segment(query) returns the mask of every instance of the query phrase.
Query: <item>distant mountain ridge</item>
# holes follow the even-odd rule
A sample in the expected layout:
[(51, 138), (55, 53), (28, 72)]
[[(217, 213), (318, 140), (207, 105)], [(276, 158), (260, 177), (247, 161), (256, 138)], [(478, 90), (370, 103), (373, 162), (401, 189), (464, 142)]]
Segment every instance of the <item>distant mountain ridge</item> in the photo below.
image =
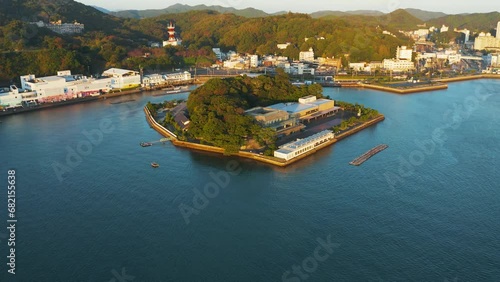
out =
[[(221, 13), (230, 13), (249, 18), (262, 17), (285, 14), (288, 12), (282, 11), (274, 13), (267, 13), (261, 10), (253, 8), (238, 9), (231, 7), (224, 7), (217, 5), (208, 6), (206, 5), (200, 5), (192, 6), (178, 3), (163, 9), (130, 10), (125, 10), (112, 12), (99, 7), (94, 7), (99, 10), (118, 17), (127, 18), (133, 18), (138, 19), (155, 17), (166, 14), (175, 14), (193, 11), (206, 10), (215, 11)], [(310, 13), (311, 18), (319, 18), (327, 16), (335, 16), (339, 17), (355, 15), (370, 16), (382, 16), (387, 13), (375, 10), (364, 10), (344, 11), (324, 10)], [(447, 14), (440, 12), (436, 12), (426, 11), (418, 9), (409, 8), (405, 10), (413, 16), (423, 21), (426, 21), (447, 16)]]
[(90, 6), (100, 11), (101, 12), (108, 14), (112, 13), (111, 12), (111, 11), (101, 7), (93, 5)]
[(112, 12), (110, 14), (118, 17), (127, 18), (133, 18), (138, 19), (155, 17), (166, 14), (174, 14), (183, 13), (191, 11), (195, 11), (206, 10), (215, 11), (221, 13), (231, 13), (236, 15), (245, 17), (249, 18), (260, 17), (265, 17), (271, 15), (265, 12), (254, 8), (238, 9), (230, 7), (225, 7), (214, 5), (213, 6), (201, 5), (191, 6), (183, 4), (175, 4), (163, 9), (134, 10), (127, 10)]
[(419, 9), (407, 8), (406, 11), (415, 17), (421, 20), (426, 21), (434, 19), (443, 17), (448, 16), (448, 14), (441, 12), (434, 12), (421, 10)]
[(318, 11), (310, 14), (312, 18), (319, 18), (327, 16), (335, 16), (339, 17), (353, 15), (377, 16), (385, 15), (384, 14), (384, 13), (379, 11), (371, 10), (366, 10), (346, 11), (334, 11), (328, 10), (326, 11)]

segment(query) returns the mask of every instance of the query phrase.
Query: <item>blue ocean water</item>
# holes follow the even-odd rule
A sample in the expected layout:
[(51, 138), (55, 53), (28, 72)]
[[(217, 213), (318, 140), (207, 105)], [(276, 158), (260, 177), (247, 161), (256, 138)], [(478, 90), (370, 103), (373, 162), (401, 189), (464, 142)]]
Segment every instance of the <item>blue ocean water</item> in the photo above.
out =
[[(145, 148), (139, 146), (139, 142), (160, 140), (161, 136), (148, 126), (142, 108), (147, 102), (186, 98), (187, 94), (157, 97), (141, 94), (5, 117), (0, 125), (0, 179), (4, 179), (4, 189), (0, 190), (0, 281), (500, 281), (500, 148), (500, 81), (481, 80), (450, 84), (447, 90), (401, 96), (377, 91), (354, 89), (323, 89), (333, 99), (362, 103), (385, 114), (386, 120), (287, 168), (277, 168), (247, 160), (225, 157), (158, 144)], [(7, 274), (7, 169), (16, 169), (16, 275)], [(349, 161), (382, 142), (390, 147), (359, 167), (349, 166)], [(110, 103), (132, 98), (136, 101), (119, 104)], [(156, 170), (149, 165), (154, 160), (161, 165)]]

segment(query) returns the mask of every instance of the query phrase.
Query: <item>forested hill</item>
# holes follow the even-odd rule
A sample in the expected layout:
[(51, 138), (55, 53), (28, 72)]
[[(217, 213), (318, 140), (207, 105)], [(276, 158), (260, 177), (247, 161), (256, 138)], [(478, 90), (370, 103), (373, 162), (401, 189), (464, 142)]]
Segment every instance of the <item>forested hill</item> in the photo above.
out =
[(320, 19), (332, 19), (330, 20), (340, 19), (350, 23), (362, 23), (369, 26), (379, 26), (385, 28), (393, 28), (397, 30), (404, 29), (416, 29), (418, 24), (422, 24), (425, 22), (408, 13), (406, 10), (400, 9), (392, 12), (388, 14), (377, 15), (373, 16), (363, 15), (362, 14), (358, 15), (350, 14), (352, 15), (334, 16), (336, 15), (325, 16)]
[(480, 13), (472, 14), (454, 15), (450, 15), (443, 17), (435, 19), (429, 21), (428, 26), (435, 25), (433, 26), (439, 27), (444, 24), (453, 28), (461, 29), (466, 28), (474, 32), (491, 32), (495, 29), (497, 24), (500, 19), (500, 12), (493, 12), (489, 13)]
[[(384, 22), (371, 22), (367, 24), (362, 21), (349, 21), (341, 19), (314, 19), (305, 14), (296, 14), (290, 13), (283, 15), (261, 18), (254, 18), (250, 19), (229, 14), (220, 14), (209, 11), (196, 11), (179, 14), (167, 15), (141, 20), (138, 25), (131, 27), (143, 33), (165, 38), (168, 32), (160, 27), (170, 20), (175, 21), (188, 48), (201, 48), (205, 46), (216, 46), (228, 50), (235, 50), (241, 53), (256, 53), (260, 55), (271, 54), (278, 54), (286, 56), (292, 59), (298, 59), (299, 52), (313, 48), (316, 56), (339, 57), (349, 54), (353, 61), (362, 60), (379, 60), (394, 56), (397, 45), (406, 45), (412, 42), (402, 36), (398, 38), (382, 34)], [(276, 44), (289, 42), (292, 44), (285, 50), (278, 50)]]
[(77, 21), (85, 24), (86, 30), (95, 30), (111, 32), (121, 27), (123, 22), (122, 20), (113, 16), (104, 13), (94, 8), (72, 0), (8, 0), (1, 3), (0, 8), (0, 25), (5, 25), (14, 20), (20, 20), (24, 22), (33, 22), (41, 20), (45, 22), (61, 20), (64, 22), (72, 22)]
[[(273, 54), (286, 56), (298, 60), (299, 52), (313, 48), (316, 56), (343, 58), (341, 63), (378, 60), (394, 57), (397, 46), (411, 45), (412, 41), (399, 33), (400, 29), (415, 30), (423, 21), (402, 10), (379, 16), (353, 15), (324, 17), (317, 19), (305, 14), (289, 13), (278, 15), (252, 18), (213, 11), (191, 11), (143, 19), (130, 19), (118, 18), (72, 0), (0, 0), (0, 82), (10, 81), (24, 74), (51, 75), (58, 70), (67, 69), (87, 75), (101, 73), (105, 68), (116, 67), (162, 71), (191, 65), (210, 66), (216, 60), (211, 48), (220, 47), (224, 51), (232, 50), (242, 53), (250, 53), (262, 55)], [(430, 21), (436, 27), (444, 23), (453, 27), (465, 24), (470, 29), (481, 25), (491, 29), (499, 19), (499, 12), (455, 17), (451, 16)], [(77, 21), (86, 25), (84, 34), (61, 35), (28, 23), (40, 20), (70, 22)], [(151, 42), (160, 42), (168, 38), (167, 27), (170, 21), (176, 22), (176, 31), (183, 41), (183, 46), (162, 48), (149, 48)], [(286, 50), (277, 49), (277, 43), (291, 43)], [(391, 31), (395, 36), (383, 34), (384, 29)]]

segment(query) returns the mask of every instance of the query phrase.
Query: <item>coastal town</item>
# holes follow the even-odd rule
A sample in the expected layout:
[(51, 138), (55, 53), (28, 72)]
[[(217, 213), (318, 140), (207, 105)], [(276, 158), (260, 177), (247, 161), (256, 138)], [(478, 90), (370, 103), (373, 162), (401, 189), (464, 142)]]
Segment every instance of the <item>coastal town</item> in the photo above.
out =
[(5, 0), (0, 6), (0, 152), (4, 185), (0, 208), (6, 214), (0, 234), (0, 252), (4, 261), (0, 281), (98, 281), (121, 282), (150, 281), (264, 282), (273, 281), (497, 281), (500, 276), (500, 223), (500, 172), (500, 6), (486, 0), (449, 2), (397, 0), (375, 1), (224, 1), (184, 0), (180, 3), (156, 0), (134, 1), (66, 0)]
[[(472, 33), (466, 29), (453, 31), (464, 35), (464, 41), (450, 42), (445, 50), (429, 40), (440, 33), (448, 32), (450, 27), (444, 25), (440, 28), (420, 26), (416, 31), (398, 31), (415, 42), (413, 46), (398, 46), (393, 58), (387, 58), (381, 61), (361, 62), (350, 62), (347, 58), (317, 57), (312, 47), (299, 53), (298, 59), (272, 55), (240, 54), (234, 51), (223, 52), (219, 47), (211, 48), (216, 60), (204, 73), (195, 66), (185, 70), (163, 73), (144, 73), (144, 69), (132, 70), (117, 68), (107, 69), (97, 76), (74, 75), (70, 70), (58, 71), (56, 75), (41, 77), (32, 74), (20, 76), (20, 87), (13, 85), (0, 91), (0, 105), (3, 115), (35, 110), (56, 105), (106, 97), (111, 93), (122, 95), (150, 90), (160, 90), (167, 94), (181, 93), (181, 85), (203, 84), (211, 79), (243, 76), (255, 78), (264, 75), (274, 76), (279, 71), (285, 73), (294, 87), (300, 87), (318, 84), (324, 87), (361, 87), (403, 94), (423, 91), (447, 89), (446, 78), (454, 80), (481, 78), (488, 74), (495, 76), (500, 70), (500, 33), (495, 38), (489, 33), (480, 32), (473, 41), (469, 40)], [(345, 111), (344, 107), (337, 107), (334, 101), (310, 95), (298, 98), (298, 102), (280, 103), (246, 109), (244, 115), (252, 117), (258, 125), (271, 129), (278, 142), (272, 146), (260, 145), (255, 148), (242, 144), (237, 150), (274, 164), (285, 165), (315, 151), (326, 143), (331, 144), (338, 140), (333, 128), (340, 125), (344, 120), (336, 118), (338, 111)], [(184, 102), (172, 110), (166, 109), (172, 119), (174, 128), (167, 128), (160, 124), (162, 120), (150, 120), (164, 137), (178, 139), (178, 135), (188, 131), (191, 123), (191, 117)], [(168, 48), (172, 46), (182, 46), (182, 40), (177, 34), (175, 24), (171, 21), (168, 26), (168, 38), (161, 43), (151, 43), (151, 48)], [(58, 33), (83, 33), (84, 26), (78, 23), (68, 24), (57, 22), (46, 26)], [(358, 128), (358, 124), (364, 125), (383, 120), (383, 115), (374, 115), (360, 124), (352, 123), (350, 129)], [(311, 123), (324, 129), (326, 123), (332, 130), (308, 130)], [(278, 49), (288, 49), (292, 42), (276, 44)], [(267, 148), (272, 148), (269, 154), (275, 159), (261, 158)], [(304, 38), (305, 42), (312, 40), (320, 41), (326, 39), (318, 36), (312, 38)], [(395, 37), (393, 33), (386, 30), (379, 30), (383, 35)], [(349, 116), (361, 116), (361, 109)], [(158, 114), (148, 110), (150, 116)], [(35, 22), (40, 28), (46, 25)], [(177, 127), (181, 132), (173, 133)]]
[[(459, 30), (455, 28), (453, 32), (464, 35), (462, 40), (448, 42), (447, 48), (439, 47), (432, 39), (443, 33), (449, 32), (451, 27), (443, 25), (439, 28), (432, 26), (428, 28), (421, 26), (415, 30), (409, 31), (399, 30), (400, 34), (414, 41), (414, 46), (398, 46), (392, 58), (386, 58), (381, 61), (350, 62), (348, 55), (342, 58), (316, 56), (313, 47), (299, 52), (298, 58), (272, 55), (242, 54), (230, 50), (224, 53), (219, 47), (213, 47), (212, 52), (216, 59), (211, 66), (204, 69), (193, 66), (177, 72), (153, 73), (144, 73), (144, 69), (134, 70), (111, 68), (96, 76), (87, 76), (80, 74), (72, 74), (70, 70), (61, 70), (52, 76), (38, 77), (34, 74), (21, 75), (19, 79), (20, 86), (12, 85), (0, 90), (0, 107), (5, 111), (13, 108), (30, 107), (45, 103), (52, 103), (90, 96), (102, 95), (109, 92), (135, 89), (148, 90), (162, 89), (171, 86), (201, 83), (213, 77), (225, 77), (244, 74), (253, 76), (263, 74), (274, 74), (278, 68), (283, 69), (298, 85), (317, 83), (327, 87), (365, 87), (402, 93), (401, 88), (412, 92), (446, 88), (446, 85), (437, 83), (448, 78), (475, 76), (500, 73), (500, 34), (493, 36), (487, 32), (472, 34), (470, 30), (463, 28)], [(40, 22), (32, 23), (42, 27), (46, 26), (56, 32), (63, 34), (81, 33), (84, 27), (81, 23), (67, 24), (59, 22), (46, 25)], [(175, 24), (171, 22), (167, 25), (168, 37), (161, 43), (151, 43), (151, 48), (162, 48), (182, 45), (182, 40), (177, 33)], [(292, 42), (278, 43), (277, 48), (283, 50), (289, 48)], [(311, 38), (304, 38), (305, 42), (312, 40), (320, 41), (326, 38), (318, 36)], [(386, 30), (378, 30), (385, 36), (397, 36)], [(497, 30), (500, 25), (500, 20), (497, 24)]]

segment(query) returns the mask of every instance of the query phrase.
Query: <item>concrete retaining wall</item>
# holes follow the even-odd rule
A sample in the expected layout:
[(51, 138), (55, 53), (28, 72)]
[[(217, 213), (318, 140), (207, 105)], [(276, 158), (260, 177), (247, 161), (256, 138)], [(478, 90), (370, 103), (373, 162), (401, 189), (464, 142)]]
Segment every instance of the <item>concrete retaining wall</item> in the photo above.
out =
[[(284, 167), (294, 163), (315, 153), (320, 150), (329, 146), (345, 138), (379, 122), (386, 118), (381, 114), (380, 116), (337, 136), (332, 140), (320, 146), (309, 152), (288, 161), (278, 158), (242, 151), (241, 151), (233, 155), (249, 159), (277, 166)], [(190, 149), (214, 153), (224, 154), (224, 149), (218, 147), (200, 144), (178, 140), (176, 135), (156, 122), (149, 111), (148, 107), (144, 107), (144, 111), (146, 115), (146, 118), (151, 127), (165, 137), (170, 137), (173, 145)]]

